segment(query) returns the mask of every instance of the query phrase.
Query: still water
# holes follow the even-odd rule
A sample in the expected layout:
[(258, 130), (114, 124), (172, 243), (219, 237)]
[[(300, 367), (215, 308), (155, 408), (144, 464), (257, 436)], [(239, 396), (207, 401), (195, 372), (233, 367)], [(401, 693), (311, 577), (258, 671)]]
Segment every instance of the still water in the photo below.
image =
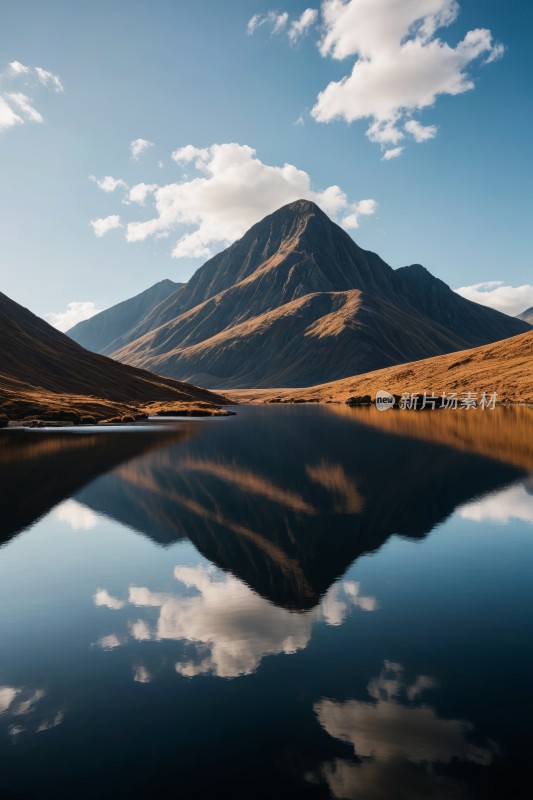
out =
[(414, 415), (328, 407), (239, 407), (236, 417), (159, 423), (134, 429), (5, 432), (0, 439), (0, 798), (354, 798), (364, 800), (530, 797), (533, 627), (533, 494), (532, 415), (528, 410)]

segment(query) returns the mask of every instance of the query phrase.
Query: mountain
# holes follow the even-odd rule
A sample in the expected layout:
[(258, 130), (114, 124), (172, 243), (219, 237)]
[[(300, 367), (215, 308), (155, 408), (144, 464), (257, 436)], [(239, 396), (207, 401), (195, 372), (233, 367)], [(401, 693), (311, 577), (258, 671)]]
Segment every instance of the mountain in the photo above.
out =
[(531, 325), (533, 325), (533, 306), (532, 306), (517, 316), (517, 318), (525, 321)]
[(106, 355), (119, 348), (123, 343), (123, 338), (130, 330), (134, 328), (160, 303), (180, 288), (183, 284), (177, 283), (166, 278), (132, 298), (115, 305), (76, 325), (67, 332), (69, 337), (87, 349)]
[[(238, 426), (212, 425), (208, 439), (196, 434), (174, 446), (156, 448), (89, 483), (75, 497), (79, 502), (146, 535), (164, 547), (186, 538), (210, 561), (248, 584), (253, 590), (281, 607), (303, 610), (314, 607), (333, 584), (359, 556), (377, 551), (393, 534), (421, 540), (460, 505), (528, 476), (527, 467), (471, 452), (407, 433), (400, 435), (361, 423), (360, 415), (346, 407), (335, 407), (346, 413), (335, 414), (333, 407), (297, 409), (241, 409)], [(515, 445), (528, 430), (523, 424), (512, 437)], [(378, 423), (403, 414), (376, 414)], [(388, 481), (383, 470), (389, 464), (394, 478)], [(438, 415), (444, 425), (451, 415)], [(424, 423), (423, 415), (415, 415), (415, 422)]]
[(294, 401), (329, 402), (343, 402), (351, 396), (375, 395), (376, 391), (383, 389), (395, 394), (406, 392), (421, 393), (425, 391), (438, 393), (456, 391), (460, 396), (463, 391), (484, 392), (497, 392), (499, 402), (512, 402), (533, 403), (533, 329), (529, 332), (484, 346), (387, 368), (303, 389), (261, 390), (249, 390), (230, 392), (230, 397), (239, 402), (287, 402)]
[(334, 223), (312, 202), (300, 200), (281, 208), (252, 227), (240, 240), (207, 262), (186, 284), (157, 305), (137, 326), (121, 338), (124, 343), (112, 356), (123, 362), (210, 387), (300, 387), (483, 344), (530, 330), (529, 324), (460, 297), (419, 264), (394, 270), (377, 255), (360, 248), (344, 230)]
[(17, 413), (17, 407), (21, 411), (57, 403), (59, 398), (63, 398), (62, 405), (67, 407), (85, 399), (92, 412), (100, 416), (106, 416), (106, 403), (131, 404), (155, 401), (205, 402), (210, 403), (224, 402), (223, 398), (204, 390), (119, 363), (109, 358), (88, 351), (19, 304), (0, 293), (0, 412), (11, 417)]

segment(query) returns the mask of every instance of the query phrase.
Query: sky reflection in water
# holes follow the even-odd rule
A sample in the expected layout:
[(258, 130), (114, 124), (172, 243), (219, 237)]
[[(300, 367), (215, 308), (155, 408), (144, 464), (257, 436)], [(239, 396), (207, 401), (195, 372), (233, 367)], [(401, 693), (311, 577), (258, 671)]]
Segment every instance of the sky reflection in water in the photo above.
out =
[(468, 448), (452, 446), (454, 432), (442, 418), (415, 431), (342, 410), (294, 408), (240, 408), (238, 417), (203, 425), (182, 423), (167, 437), (166, 428), (116, 438), (31, 434), (3, 441), (0, 459), (4, 517), (0, 555), (0, 786), (5, 796), (197, 796), (270, 797), (424, 798), (511, 797), (528, 772), (532, 591), (528, 568), (533, 552), (533, 494), (527, 455), (493, 429), (477, 430)]

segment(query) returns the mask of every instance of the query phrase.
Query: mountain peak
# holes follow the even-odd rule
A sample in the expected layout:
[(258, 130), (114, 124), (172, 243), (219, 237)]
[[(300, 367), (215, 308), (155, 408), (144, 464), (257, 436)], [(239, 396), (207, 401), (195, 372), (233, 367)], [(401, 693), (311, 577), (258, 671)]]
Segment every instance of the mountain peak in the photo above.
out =
[(324, 213), (315, 202), (309, 200), (303, 199), (299, 199), (288, 204), (278, 209), (279, 213), (285, 210), (289, 210), (298, 213), (314, 213), (318, 212), (323, 215)]

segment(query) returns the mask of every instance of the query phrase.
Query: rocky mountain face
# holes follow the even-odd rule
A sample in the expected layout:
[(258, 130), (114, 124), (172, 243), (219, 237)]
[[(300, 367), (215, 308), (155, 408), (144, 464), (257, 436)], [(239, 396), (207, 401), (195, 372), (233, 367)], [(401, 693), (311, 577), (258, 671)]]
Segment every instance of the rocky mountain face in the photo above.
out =
[(92, 351), (107, 355), (122, 346), (125, 342), (124, 337), (141, 322), (155, 307), (180, 288), (182, 284), (165, 279), (139, 294), (97, 314), (90, 319), (80, 322), (67, 332), (70, 338)]
[(188, 282), (149, 311), (143, 320), (121, 337), (122, 345), (111, 354), (120, 361), (209, 387), (294, 387), (310, 385), (492, 342), (530, 330), (528, 323), (463, 299), (419, 264), (394, 270), (377, 255), (362, 249), (312, 202), (300, 200), (281, 208), (252, 227), (240, 240), (207, 262)]

